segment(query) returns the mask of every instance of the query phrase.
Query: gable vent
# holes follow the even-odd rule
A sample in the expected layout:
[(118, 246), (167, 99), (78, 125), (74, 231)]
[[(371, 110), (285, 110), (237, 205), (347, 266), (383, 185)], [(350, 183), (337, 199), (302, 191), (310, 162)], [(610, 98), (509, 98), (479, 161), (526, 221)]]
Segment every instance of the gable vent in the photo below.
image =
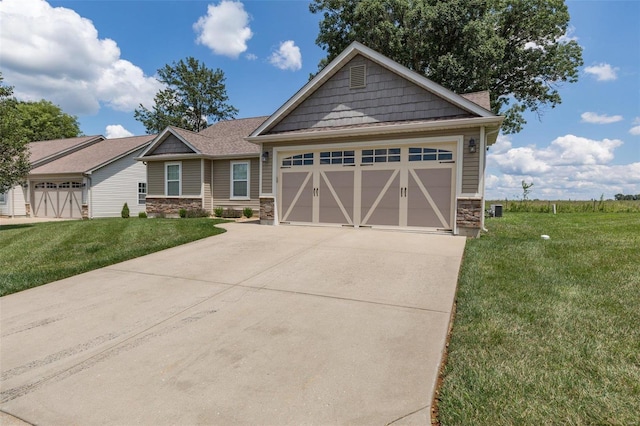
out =
[(366, 87), (366, 64), (357, 65), (350, 67), (350, 89), (361, 88)]

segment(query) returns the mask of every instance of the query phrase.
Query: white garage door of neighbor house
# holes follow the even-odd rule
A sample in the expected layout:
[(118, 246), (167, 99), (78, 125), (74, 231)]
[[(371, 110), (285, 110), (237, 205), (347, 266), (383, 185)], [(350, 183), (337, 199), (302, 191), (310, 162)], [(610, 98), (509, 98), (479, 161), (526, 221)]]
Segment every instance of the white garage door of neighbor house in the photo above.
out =
[(414, 227), (452, 230), (454, 217), (456, 144), (394, 146), (392, 147), (350, 148), (314, 150), (278, 153), (278, 182), (279, 222), (286, 223), (335, 224), (353, 226), (400, 227)]
[(34, 184), (33, 197), (33, 215), (37, 217), (70, 218), (82, 218), (82, 212), (81, 208), (82, 202), (82, 183), (77, 181), (59, 182), (38, 182)]

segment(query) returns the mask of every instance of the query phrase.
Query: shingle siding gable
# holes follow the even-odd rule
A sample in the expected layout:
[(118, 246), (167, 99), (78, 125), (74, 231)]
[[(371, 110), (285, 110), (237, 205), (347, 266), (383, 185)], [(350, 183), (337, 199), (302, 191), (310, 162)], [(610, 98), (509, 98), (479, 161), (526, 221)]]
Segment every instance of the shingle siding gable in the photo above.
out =
[(179, 139), (174, 135), (170, 134), (164, 141), (151, 152), (147, 154), (148, 156), (166, 154), (176, 154), (193, 153), (194, 151), (187, 146)]
[[(370, 123), (457, 117), (470, 117), (470, 113), (427, 91), (402, 77), (370, 60), (358, 55), (348, 63), (274, 127), (270, 133), (276, 133), (304, 129), (353, 125)], [(357, 65), (366, 65), (366, 84), (364, 88), (350, 89), (350, 68)]]

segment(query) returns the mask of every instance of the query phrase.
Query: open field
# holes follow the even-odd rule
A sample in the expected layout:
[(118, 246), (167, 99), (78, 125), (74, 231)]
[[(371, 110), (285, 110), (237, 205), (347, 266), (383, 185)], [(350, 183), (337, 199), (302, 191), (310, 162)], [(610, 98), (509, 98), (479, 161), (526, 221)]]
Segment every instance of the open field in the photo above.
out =
[(588, 213), (592, 212), (599, 213), (640, 213), (640, 200), (595, 200), (581, 201), (559, 200), (529, 200), (525, 201), (517, 200), (494, 200), (485, 202), (488, 209), (491, 204), (499, 204), (503, 206), (503, 212), (553, 213), (553, 204), (556, 204), (556, 213)]
[(114, 218), (85, 221), (66, 221), (21, 225), (0, 225), (0, 296), (20, 291), (74, 275), (217, 234), (225, 231), (213, 225), (225, 221), (209, 219), (161, 219)]
[[(640, 214), (577, 213), (553, 215), (549, 214), (507, 213), (504, 217), (487, 219), (489, 233), (476, 240), (468, 240), (459, 281), (457, 309), (439, 400), (439, 419), (442, 425), (480, 425), (601, 424), (624, 425), (637, 424), (640, 410), (640, 240)], [(541, 239), (541, 234), (549, 234), (550, 240)]]

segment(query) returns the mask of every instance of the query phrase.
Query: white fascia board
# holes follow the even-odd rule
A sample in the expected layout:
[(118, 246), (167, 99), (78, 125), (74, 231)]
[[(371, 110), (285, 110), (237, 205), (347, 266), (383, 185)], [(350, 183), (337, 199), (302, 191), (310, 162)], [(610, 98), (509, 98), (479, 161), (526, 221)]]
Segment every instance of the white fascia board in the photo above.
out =
[(480, 117), (416, 123), (393, 124), (381, 126), (357, 127), (345, 129), (331, 130), (323, 130), (315, 132), (294, 132), (278, 134), (257, 136), (251, 138), (254, 143), (282, 142), (293, 140), (308, 140), (327, 139), (339, 137), (387, 134), (410, 132), (417, 132), (427, 130), (439, 130), (460, 129), (481, 126), (494, 126), (498, 129), (505, 117), (499, 116), (493, 116), (491, 117)]

